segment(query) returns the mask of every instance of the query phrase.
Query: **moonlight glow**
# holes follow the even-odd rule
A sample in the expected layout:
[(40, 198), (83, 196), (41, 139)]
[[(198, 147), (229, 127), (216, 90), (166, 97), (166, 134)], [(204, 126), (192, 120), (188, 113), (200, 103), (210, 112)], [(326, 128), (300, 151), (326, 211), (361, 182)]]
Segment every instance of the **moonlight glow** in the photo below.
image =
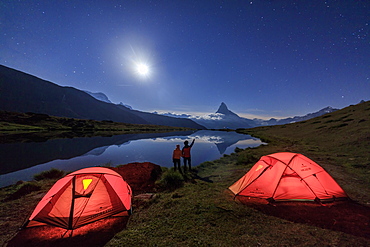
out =
[(149, 67), (145, 64), (138, 64), (136, 69), (139, 75), (146, 76), (149, 74)]

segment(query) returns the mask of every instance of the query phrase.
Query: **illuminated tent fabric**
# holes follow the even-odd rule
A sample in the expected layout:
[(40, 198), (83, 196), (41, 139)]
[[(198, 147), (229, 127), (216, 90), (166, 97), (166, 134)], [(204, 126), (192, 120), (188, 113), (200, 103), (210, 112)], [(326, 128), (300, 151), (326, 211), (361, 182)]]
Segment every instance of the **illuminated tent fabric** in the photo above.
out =
[(313, 161), (301, 154), (294, 153), (282, 152), (261, 157), (259, 161), (240, 179), (228, 188), (237, 196), (261, 198), (271, 201), (287, 200), (318, 201), (334, 200), (340, 198), (346, 198), (347, 196), (343, 190), (336, 182), (323, 168)]
[(79, 170), (72, 173), (57, 181), (37, 205), (24, 227), (28, 227), (42, 225), (46, 224), (71, 230), (104, 218), (111, 216), (123, 216), (128, 215), (131, 211), (131, 202), (132, 192), (130, 187), (119, 174), (108, 168), (94, 167)]

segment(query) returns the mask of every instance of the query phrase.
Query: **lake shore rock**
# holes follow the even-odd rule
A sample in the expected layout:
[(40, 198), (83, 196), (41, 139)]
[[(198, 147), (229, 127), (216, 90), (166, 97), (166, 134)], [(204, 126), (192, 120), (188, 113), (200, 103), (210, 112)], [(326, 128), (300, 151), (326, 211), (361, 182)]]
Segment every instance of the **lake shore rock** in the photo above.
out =
[(158, 180), (162, 173), (161, 166), (148, 162), (138, 163), (140, 162), (133, 162), (135, 163), (130, 163), (111, 168), (122, 176), (125, 181), (130, 185), (134, 195), (146, 193), (155, 192), (155, 182)]

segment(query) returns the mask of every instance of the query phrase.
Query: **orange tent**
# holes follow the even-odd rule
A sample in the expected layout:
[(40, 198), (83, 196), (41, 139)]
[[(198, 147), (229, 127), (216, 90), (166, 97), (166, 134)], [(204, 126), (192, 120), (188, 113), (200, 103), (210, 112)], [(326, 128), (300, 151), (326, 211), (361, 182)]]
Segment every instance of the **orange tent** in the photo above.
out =
[(261, 157), (259, 161), (240, 179), (228, 188), (237, 196), (242, 196), (260, 198), (266, 199), (270, 201), (298, 200), (307, 201), (325, 201), (334, 200), (340, 198), (347, 198), (346, 194), (343, 190), (329, 174), (319, 165), (303, 155), (295, 153), (282, 152)]
[(111, 216), (123, 216), (131, 214), (131, 202), (132, 192), (130, 187), (119, 174), (108, 168), (94, 167), (79, 170), (68, 175), (57, 181), (37, 205), (24, 227), (28, 227), (42, 225), (46, 224), (71, 230), (104, 218)]

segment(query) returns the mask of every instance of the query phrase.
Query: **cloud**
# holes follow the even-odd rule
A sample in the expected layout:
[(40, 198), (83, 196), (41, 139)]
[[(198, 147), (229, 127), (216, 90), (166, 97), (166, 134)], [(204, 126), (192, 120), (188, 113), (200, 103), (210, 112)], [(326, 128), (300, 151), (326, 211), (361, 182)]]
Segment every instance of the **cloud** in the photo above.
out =
[(212, 120), (221, 120), (223, 118), (224, 114), (216, 113), (212, 113), (210, 114), (199, 116), (195, 116), (192, 118), (197, 119)]

